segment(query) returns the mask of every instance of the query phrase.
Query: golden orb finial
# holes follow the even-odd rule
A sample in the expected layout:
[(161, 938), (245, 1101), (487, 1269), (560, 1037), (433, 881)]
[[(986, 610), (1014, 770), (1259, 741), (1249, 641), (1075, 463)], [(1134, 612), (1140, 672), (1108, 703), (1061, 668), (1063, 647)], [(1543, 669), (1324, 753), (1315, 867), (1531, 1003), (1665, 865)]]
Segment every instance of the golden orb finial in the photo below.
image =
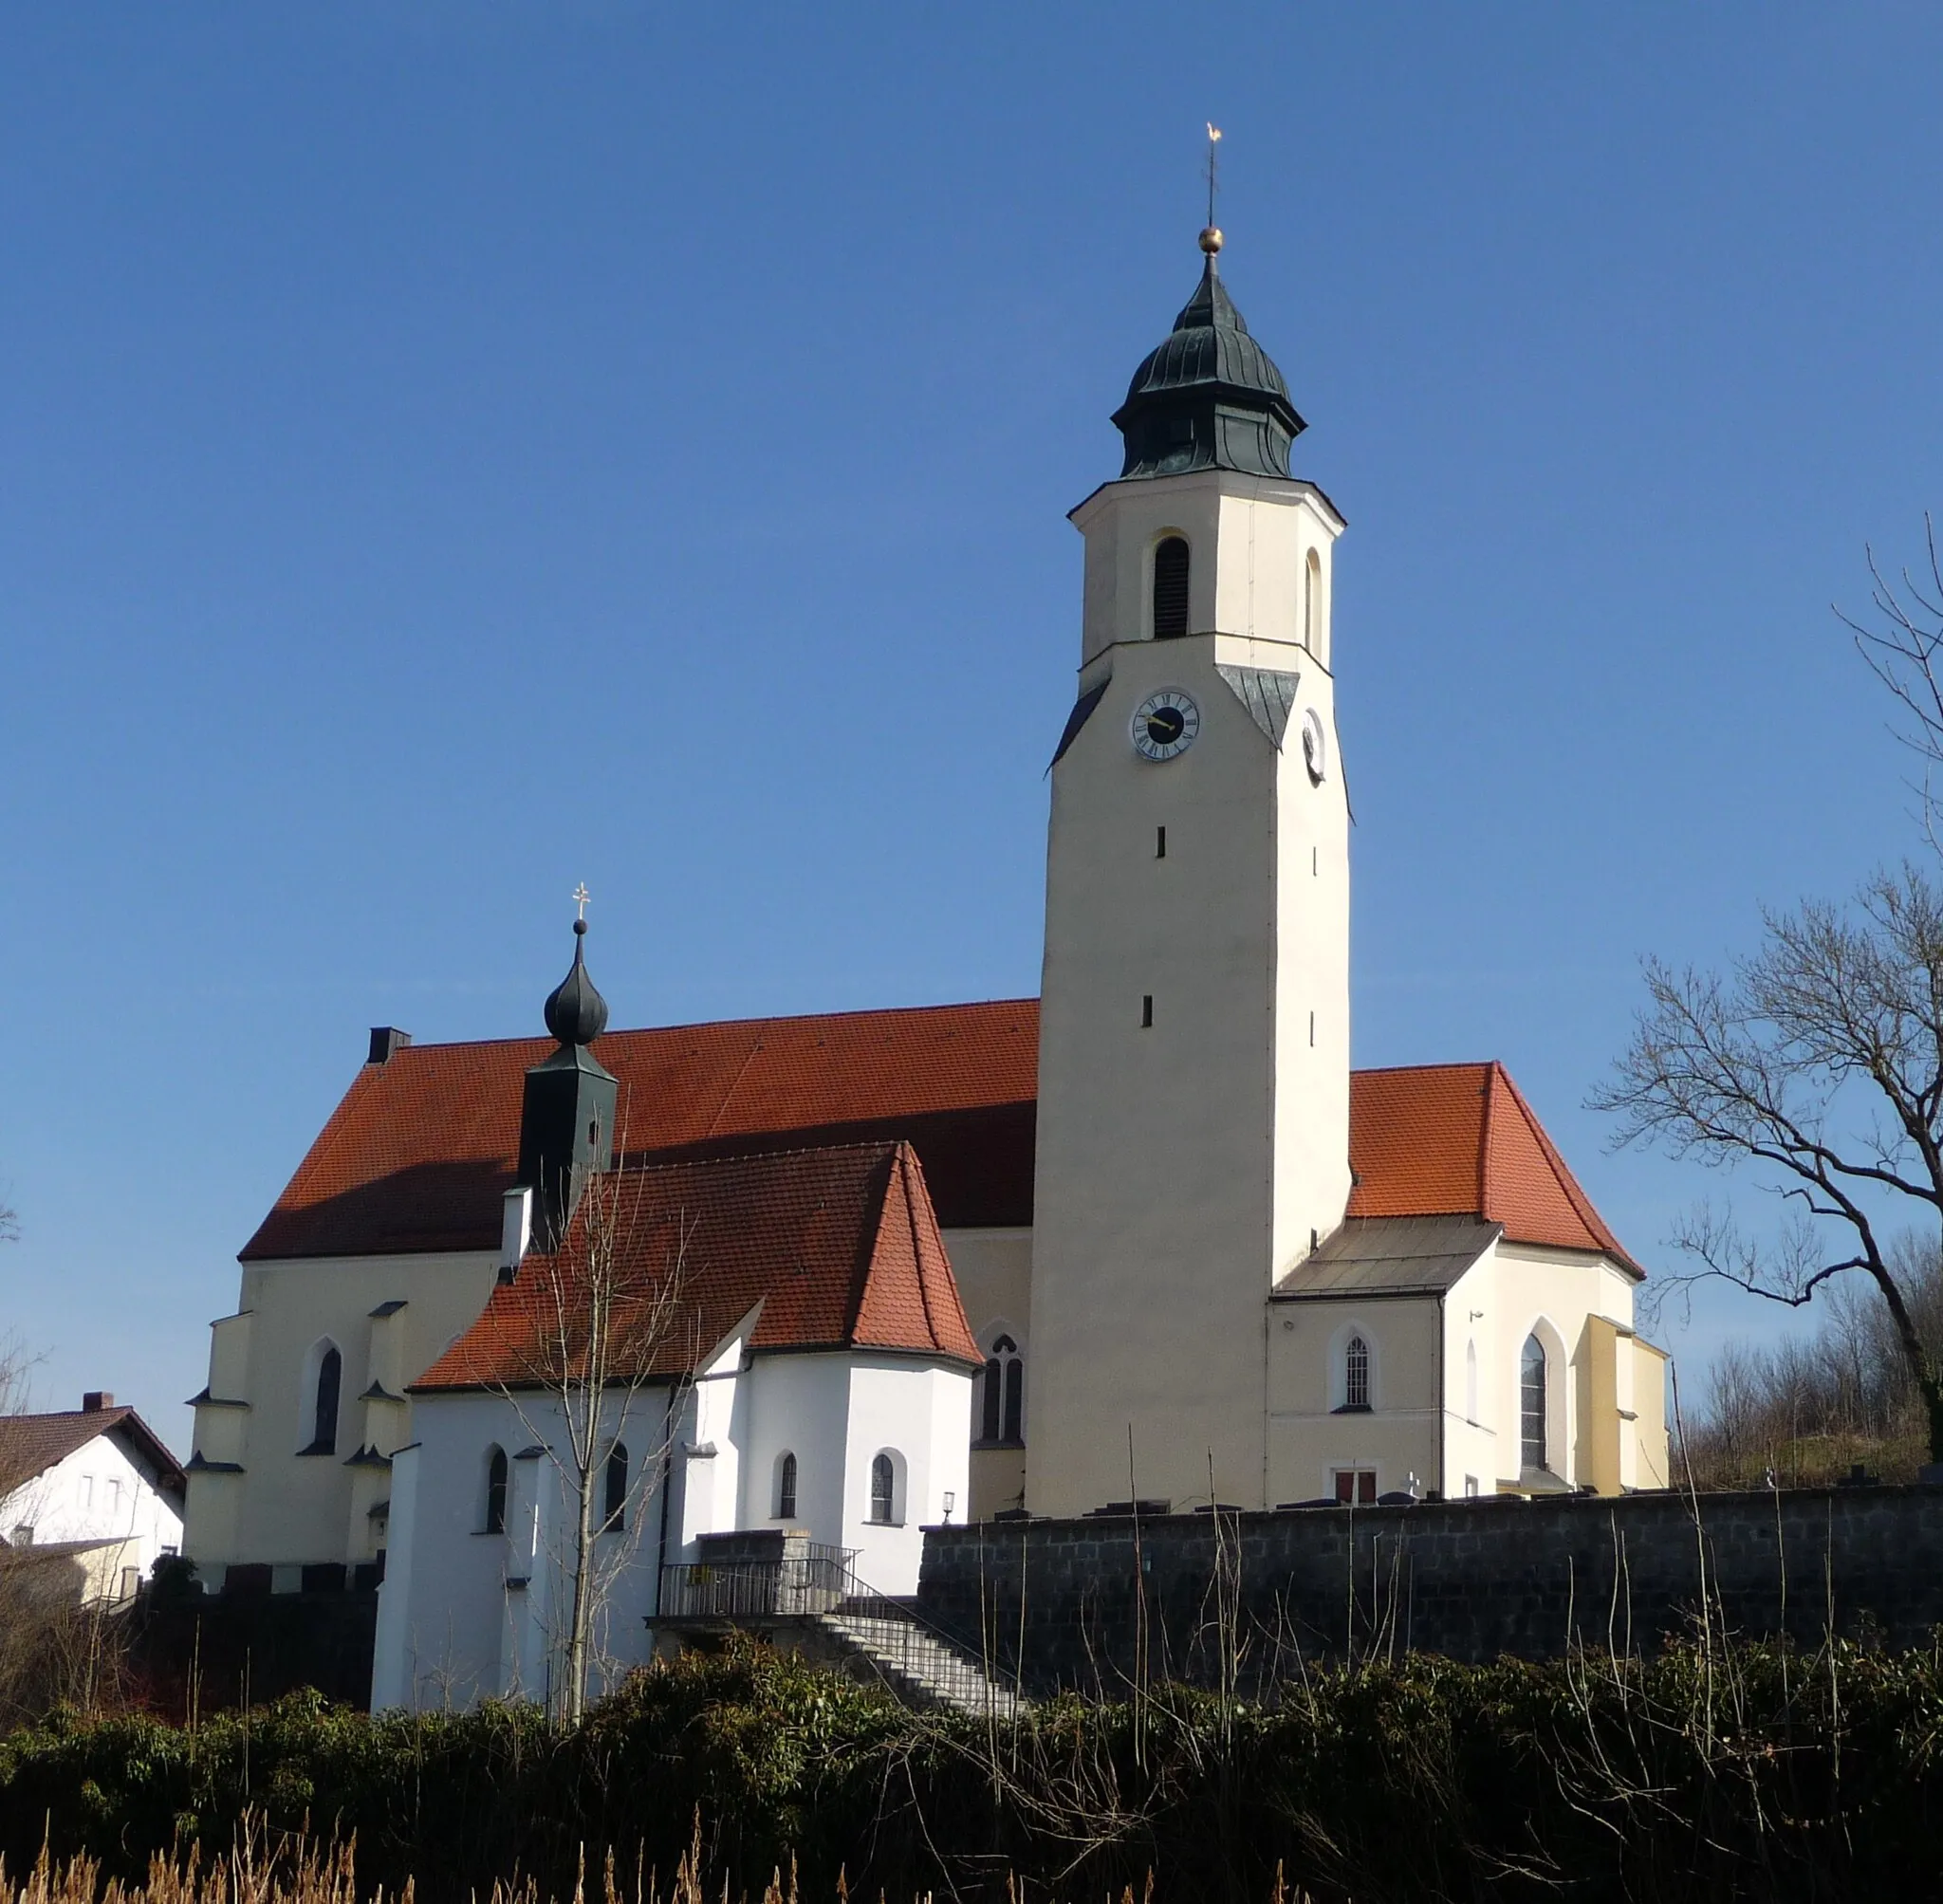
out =
[(1224, 235), (1220, 229), (1211, 224), (1202, 230), (1198, 238), (1199, 247), (1203, 252), (1211, 257), (1219, 252), (1224, 244)]

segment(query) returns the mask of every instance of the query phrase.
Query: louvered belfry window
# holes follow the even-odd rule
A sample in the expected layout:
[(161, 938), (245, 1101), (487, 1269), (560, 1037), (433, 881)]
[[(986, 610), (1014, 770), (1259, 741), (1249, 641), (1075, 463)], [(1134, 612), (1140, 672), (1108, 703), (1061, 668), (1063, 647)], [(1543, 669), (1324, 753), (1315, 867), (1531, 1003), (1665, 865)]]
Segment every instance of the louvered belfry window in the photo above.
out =
[(1190, 545), (1184, 539), (1175, 536), (1163, 539), (1155, 549), (1153, 582), (1153, 632), (1156, 639), (1181, 638), (1189, 632)]

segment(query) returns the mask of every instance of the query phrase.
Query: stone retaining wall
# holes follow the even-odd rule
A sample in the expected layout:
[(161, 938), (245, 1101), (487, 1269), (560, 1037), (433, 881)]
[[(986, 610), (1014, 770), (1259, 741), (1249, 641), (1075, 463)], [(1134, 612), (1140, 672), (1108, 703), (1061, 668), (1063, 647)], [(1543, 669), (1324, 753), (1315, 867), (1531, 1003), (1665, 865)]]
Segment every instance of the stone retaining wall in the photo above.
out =
[(1572, 1638), (1587, 1646), (1647, 1650), (1693, 1625), (1704, 1599), (1731, 1630), (1749, 1635), (1878, 1635), (1890, 1645), (1926, 1644), (1943, 1620), (1943, 1488), (1878, 1487), (1734, 1494), (1481, 1500), (1398, 1507), (1327, 1507), (1231, 1514), (1129, 1518), (1002, 1522), (928, 1529), (917, 1602), (921, 1613), (1033, 1691), (1123, 1687), (1144, 1660), (1147, 1674), (1217, 1684), (1225, 1652), (1243, 1685), (1258, 1685), (1294, 1670), (1298, 1661), (1413, 1648), (1468, 1660), (1557, 1655)]

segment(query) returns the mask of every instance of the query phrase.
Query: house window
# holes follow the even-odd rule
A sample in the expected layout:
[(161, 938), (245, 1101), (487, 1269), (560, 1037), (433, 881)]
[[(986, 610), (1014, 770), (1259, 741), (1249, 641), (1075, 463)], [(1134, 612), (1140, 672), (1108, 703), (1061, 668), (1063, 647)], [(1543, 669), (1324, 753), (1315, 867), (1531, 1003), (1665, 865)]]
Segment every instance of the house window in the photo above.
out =
[(617, 1441), (611, 1449), (605, 1464), (603, 1517), (601, 1531), (617, 1531), (624, 1530), (630, 1458), (626, 1446)]
[(794, 1520), (798, 1511), (798, 1463), (793, 1451), (786, 1451), (780, 1457), (777, 1468), (776, 1501), (775, 1514), (778, 1519)]
[(18, 1524), (12, 1530), (10, 1544), (16, 1547), (29, 1547), (34, 1544), (35, 1530), (33, 1524)]
[(1341, 1504), (1373, 1505), (1377, 1498), (1377, 1478), (1375, 1470), (1363, 1469), (1338, 1469), (1333, 1475), (1335, 1499)]
[(1474, 1499), (1479, 1497), (1480, 1488), (1478, 1477), (1467, 1474), (1464, 1478), (1464, 1499)]
[(123, 1601), (133, 1600), (139, 1593), (140, 1577), (139, 1568), (130, 1566), (120, 1569), (119, 1599)]
[(1475, 1340), (1467, 1341), (1465, 1371), (1466, 1389), (1465, 1395), (1466, 1419), (1475, 1424), (1478, 1418), (1478, 1361)]
[(1535, 1333), (1527, 1339), (1521, 1358), (1521, 1466), (1527, 1471), (1542, 1471), (1547, 1468), (1546, 1424), (1547, 1403), (1547, 1374), (1545, 1350)]
[(993, 1445), (1023, 1445), (1023, 1359), (1013, 1338), (1002, 1333), (994, 1339), (982, 1376), (980, 1441)]
[(1190, 557), (1190, 545), (1182, 537), (1169, 536), (1160, 541), (1155, 550), (1153, 567), (1153, 632), (1156, 639), (1174, 638), (1188, 634)]
[(881, 1451), (874, 1458), (871, 1470), (871, 1501), (870, 1519), (873, 1524), (884, 1525), (897, 1525), (896, 1507), (897, 1467), (891, 1452)]
[(1367, 1412), (1371, 1408), (1370, 1392), (1370, 1354), (1367, 1342), (1360, 1334), (1353, 1334), (1346, 1343), (1344, 1353), (1344, 1410)]
[(483, 1524), (483, 1531), (489, 1534), (500, 1534), (505, 1532), (509, 1469), (508, 1456), (502, 1448), (494, 1446), (490, 1452), (487, 1464)]
[(308, 1397), (311, 1432), (309, 1441), (300, 1451), (305, 1454), (333, 1454), (336, 1449), (342, 1363), (342, 1354), (336, 1345), (326, 1341), (314, 1346), (312, 1353), (317, 1358)]
[(1318, 552), (1312, 548), (1307, 552), (1305, 567), (1303, 644), (1318, 660), (1326, 660), (1322, 652), (1321, 630), (1321, 566)]

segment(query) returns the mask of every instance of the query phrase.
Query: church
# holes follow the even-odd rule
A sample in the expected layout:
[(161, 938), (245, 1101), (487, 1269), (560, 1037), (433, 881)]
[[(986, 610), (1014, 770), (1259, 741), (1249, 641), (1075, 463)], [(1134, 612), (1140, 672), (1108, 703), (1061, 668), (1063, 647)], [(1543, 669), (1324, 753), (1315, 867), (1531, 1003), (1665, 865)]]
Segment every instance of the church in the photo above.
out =
[(542, 1353), (567, 1266), (602, 1259), (668, 1296), (654, 1343), (604, 1378), (634, 1416), (601, 1429), (592, 1544), (608, 1543), (614, 1654), (638, 1656), (671, 1581), (725, 1538), (786, 1530), (845, 1555), (877, 1593), (914, 1591), (926, 1525), (997, 1517), (1286, 1506), (1665, 1487), (1664, 1357), (1632, 1327), (1640, 1267), (1605, 1225), (1502, 1064), (1487, 1062), (1357, 1072), (1350, 1067), (1350, 821), (1333, 703), (1333, 556), (1345, 518), (1289, 458), (1305, 421), (1229, 294), (1211, 225), (1196, 288), (1115, 412), (1123, 467), (1070, 512), (1085, 549), (1072, 704), (1046, 711), (1051, 784), (1042, 992), (1033, 999), (611, 1031), (577, 931), (570, 973), (546, 1004), (546, 1036), (427, 1046), (388, 1026), (242, 1255), (238, 1309), (213, 1324), (208, 1385), (196, 1398), (185, 1542), (206, 1588), (379, 1583), (379, 1703), (531, 1689), (559, 1633), (559, 1544), (575, 1400)]

